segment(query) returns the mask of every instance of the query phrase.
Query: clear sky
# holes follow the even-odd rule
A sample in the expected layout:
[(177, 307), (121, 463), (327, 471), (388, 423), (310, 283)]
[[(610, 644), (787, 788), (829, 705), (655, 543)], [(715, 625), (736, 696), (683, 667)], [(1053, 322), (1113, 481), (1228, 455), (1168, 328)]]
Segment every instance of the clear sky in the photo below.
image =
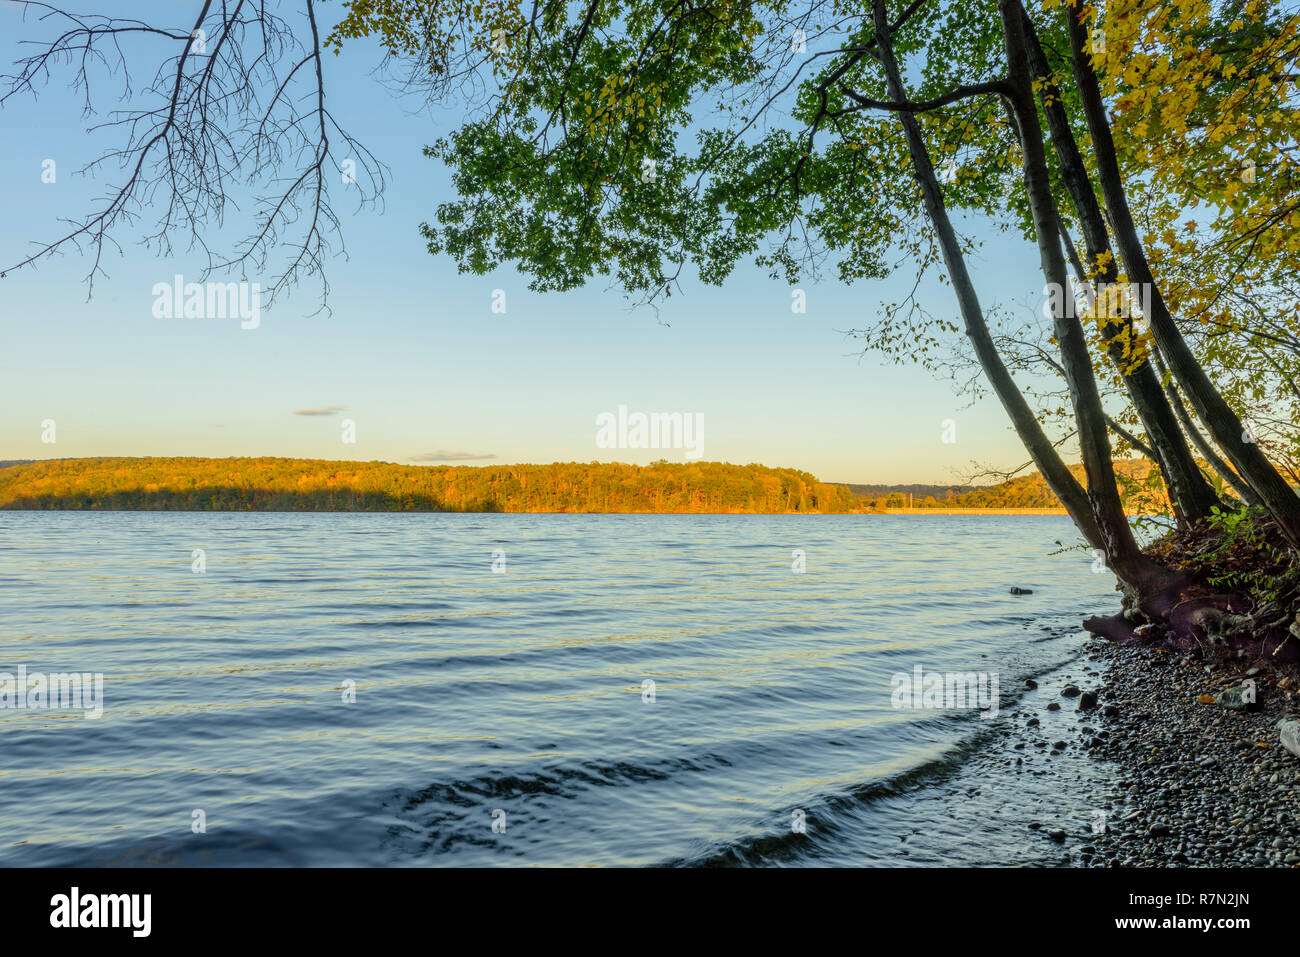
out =
[[(858, 284), (807, 283), (807, 313), (792, 314), (790, 287), (744, 267), (722, 289), (690, 282), (658, 312), (631, 309), (618, 290), (597, 286), (562, 294), (533, 294), (512, 267), (484, 277), (459, 274), (453, 260), (429, 256), (417, 228), (451, 192), (446, 170), (420, 148), (454, 128), (458, 114), (414, 115), (369, 74), (377, 60), (362, 47), (326, 60), (329, 105), (341, 123), (390, 167), (384, 209), (357, 212), (336, 177), (333, 190), (349, 258), (329, 262), (332, 316), (315, 315), (320, 288), (311, 280), (263, 314), (258, 329), (241, 329), (238, 320), (155, 318), (153, 287), (178, 273), (197, 280), (201, 261), (179, 241), (174, 256), (161, 260), (136, 244), (140, 231), (124, 230), (87, 302), (88, 260), (72, 252), (0, 279), (0, 459), (125, 455), (248, 455), (480, 463), (682, 460), (681, 451), (598, 448), (595, 417), (625, 404), (631, 411), (700, 413), (703, 417), (702, 459), (804, 468), (826, 481), (951, 483), (974, 460), (1008, 467), (1027, 459), (996, 400), (968, 407), (949, 381), (866, 354), (843, 331), (868, 324), (882, 301), (900, 299), (915, 281), (911, 273)], [(79, 98), (58, 74), (37, 100), (19, 98), (0, 110), (1, 267), (24, 258), (34, 242), (59, 236), (60, 218), (79, 216), (122, 175), (114, 168), (92, 181), (73, 174), (114, 140), (88, 133)], [(971, 263), (986, 305), (1024, 300), (1042, 289), (1036, 251), (1026, 242), (989, 230), (984, 258)], [(8, 72), (22, 39), (49, 32), (19, 19), (17, 3), (0, 5), (0, 55)], [(922, 293), (932, 311), (956, 317), (951, 290), (932, 282)], [(134, 17), (165, 8), (191, 15), (189, 4), (133, 4)], [(506, 291), (506, 313), (491, 312), (493, 289)], [(940, 441), (945, 419), (956, 420), (956, 443)], [(356, 444), (342, 442), (342, 420), (355, 422)], [(56, 182), (42, 183), (42, 163), (56, 160)], [(46, 419), (56, 421), (56, 443), (40, 441)], [(330, 26), (340, 7), (322, 5)]]

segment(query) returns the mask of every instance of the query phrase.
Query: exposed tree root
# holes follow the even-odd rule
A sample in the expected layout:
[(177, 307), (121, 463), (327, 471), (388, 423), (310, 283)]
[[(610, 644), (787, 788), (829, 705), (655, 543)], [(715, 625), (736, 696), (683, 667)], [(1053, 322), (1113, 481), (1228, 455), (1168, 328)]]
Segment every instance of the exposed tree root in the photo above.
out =
[(1163, 536), (1145, 549), (1147, 555), (1175, 574), (1164, 580), (1122, 584), (1123, 610), (1118, 616), (1088, 618), (1083, 627), (1092, 633), (1120, 644), (1148, 644), (1205, 657), (1246, 657), (1265, 665), (1291, 664), (1300, 660), (1300, 558), (1290, 549), (1271, 520), (1252, 512), (1234, 522), (1199, 523)]

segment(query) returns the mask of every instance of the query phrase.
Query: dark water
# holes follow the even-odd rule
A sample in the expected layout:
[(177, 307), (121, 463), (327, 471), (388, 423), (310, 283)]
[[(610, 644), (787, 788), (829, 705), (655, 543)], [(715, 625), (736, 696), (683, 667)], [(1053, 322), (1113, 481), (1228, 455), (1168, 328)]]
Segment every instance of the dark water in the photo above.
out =
[[(904, 864), (1055, 862), (1060, 853), (1024, 826), (1044, 806), (1079, 823), (1098, 784), (1084, 760), (1010, 771), (1006, 748), (1024, 678), (1078, 667), (1080, 616), (1115, 610), (1114, 581), (1081, 552), (1051, 553), (1078, 538), (1065, 518), (957, 516), (633, 516), (0, 512), (0, 672), (102, 672), (103, 717), (39, 709), (0, 710), (0, 864), (637, 865), (669, 863)], [(1001, 711), (990, 721), (973, 709), (896, 709), (890, 675), (929, 670), (997, 674)], [(805, 550), (806, 573), (792, 572), (792, 550)], [(193, 549), (205, 550), (206, 572), (192, 571)], [(505, 551), (505, 571), (493, 572), (493, 549)], [(206, 833), (194, 833), (194, 811), (205, 815)], [(504, 812), (505, 832), (493, 832), (494, 811)], [(1035, 589), (1032, 596), (1011, 597), (1011, 585)], [(807, 833), (791, 831), (802, 810)]]

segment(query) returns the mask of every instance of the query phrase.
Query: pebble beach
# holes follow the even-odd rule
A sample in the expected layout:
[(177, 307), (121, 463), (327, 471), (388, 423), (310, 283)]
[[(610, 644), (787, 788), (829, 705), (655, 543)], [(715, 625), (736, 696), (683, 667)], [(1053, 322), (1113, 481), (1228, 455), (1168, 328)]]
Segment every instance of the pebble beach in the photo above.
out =
[[(1074, 710), (1073, 740), (1050, 743), (1084, 751), (1104, 769), (1109, 788), (1098, 799), (1093, 821), (1086, 831), (1049, 828), (1048, 838), (1067, 846), (1072, 862), (1083, 866), (1138, 867), (1300, 867), (1300, 758), (1282, 745), (1278, 720), (1300, 713), (1295, 676), (1239, 659), (1212, 662), (1149, 646), (1118, 646), (1097, 638), (1087, 643), (1080, 682), (1067, 685), (1047, 701), (1034, 688), (1021, 702), (1023, 716), (1039, 710)], [(1253, 682), (1255, 702), (1239, 700), (1246, 682)], [(1040, 719), (1025, 718), (1031, 737)]]

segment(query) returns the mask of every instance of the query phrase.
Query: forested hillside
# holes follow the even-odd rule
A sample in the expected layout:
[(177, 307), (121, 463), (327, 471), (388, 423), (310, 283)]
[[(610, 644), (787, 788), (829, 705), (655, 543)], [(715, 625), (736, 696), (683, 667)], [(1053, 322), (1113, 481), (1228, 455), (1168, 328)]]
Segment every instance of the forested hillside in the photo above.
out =
[[(386, 463), (268, 458), (143, 458), (48, 459), (0, 468), (0, 509), (122, 509), (177, 510), (608, 512), (717, 512), (756, 513), (876, 511), (908, 507), (908, 494), (885, 487), (824, 483), (802, 470), (722, 463), (655, 463), (645, 467), (619, 463), (426, 467)], [(912, 495), (911, 507), (990, 509), (1056, 508), (1061, 505), (1037, 472), (994, 485), (972, 488), (955, 495)], [(1115, 463), (1126, 509), (1145, 512), (1162, 511), (1168, 506), (1159, 475), (1145, 459)], [(917, 485), (917, 491), (947, 487)], [(1082, 468), (1072, 468), (1082, 482)], [(881, 494), (855, 494), (859, 489)]]
[(108, 509), (326, 511), (671, 512), (773, 513), (854, 510), (856, 503), (847, 487), (822, 483), (804, 471), (722, 463), (657, 463), (643, 467), (618, 463), (558, 463), (542, 465), (424, 467), (386, 463), (265, 458), (146, 458), (55, 459), (0, 469), (0, 509)]
[[(1035, 472), (995, 485), (973, 489), (958, 496), (956, 506), (966, 508), (1026, 508), (1061, 507), (1060, 501), (1051, 491), (1040, 473)], [(1114, 464), (1116, 479), (1122, 503), (1127, 511), (1148, 513), (1167, 512), (1169, 502), (1159, 473), (1148, 460), (1116, 460)], [(1076, 464), (1069, 469), (1081, 483), (1086, 485), (1083, 467)]]
[(948, 507), (954, 506), (958, 495), (975, 487), (968, 485), (944, 485), (915, 483), (911, 484), (877, 485), (847, 483), (847, 487), (858, 497), (872, 500), (887, 499), (896, 495), (901, 497), (892, 500), (906, 503), (910, 495), (913, 504), (919, 507), (923, 501), (932, 500), (936, 504)]

